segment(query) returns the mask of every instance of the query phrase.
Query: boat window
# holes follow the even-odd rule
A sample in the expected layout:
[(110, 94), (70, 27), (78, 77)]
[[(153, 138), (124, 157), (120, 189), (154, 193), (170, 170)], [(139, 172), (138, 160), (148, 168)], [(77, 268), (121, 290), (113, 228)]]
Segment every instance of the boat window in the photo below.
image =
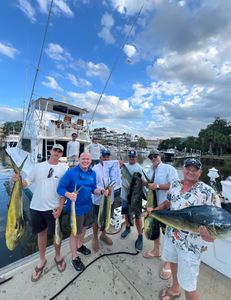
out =
[(53, 111), (62, 112), (63, 113), (67, 113), (67, 107), (60, 105), (54, 105), (53, 107)]
[(31, 140), (29, 139), (22, 139), (22, 148), (24, 151), (31, 152)]
[(80, 112), (78, 111), (74, 111), (76, 110), (69, 109), (69, 112), (68, 110), (69, 114), (77, 116), (81, 115), (80, 114)]

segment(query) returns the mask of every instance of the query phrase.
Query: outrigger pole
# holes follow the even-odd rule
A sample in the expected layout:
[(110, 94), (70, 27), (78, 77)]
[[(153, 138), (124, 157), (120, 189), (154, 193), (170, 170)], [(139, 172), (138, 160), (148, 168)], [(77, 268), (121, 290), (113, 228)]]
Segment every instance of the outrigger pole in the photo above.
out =
[(20, 136), (20, 141), (22, 137), (23, 137), (26, 123), (28, 119), (29, 112), (32, 104), (32, 100), (34, 93), (35, 86), (37, 79), (38, 74), (40, 70), (40, 65), (42, 57), (43, 51), (44, 51), (44, 47), (46, 39), (48, 28), (50, 21), (53, 4), (54, 0), (51, 0), (50, 6), (47, 19), (46, 25), (43, 37), (42, 45), (41, 47), (38, 61), (34, 78), (31, 92), (28, 109), (27, 112), (25, 120), (25, 123), (23, 127), (22, 133)]
[(93, 112), (90, 121), (90, 125), (93, 120), (95, 114), (102, 98), (108, 84), (114, 70), (117, 64), (123, 49), (127, 42), (134, 27), (137, 22), (138, 19), (144, 6), (144, 3), (143, 3), (133, 23), (131, 28), (128, 33), (118, 52), (118, 54), (112, 66), (111, 70), (107, 79), (104, 86), (97, 103), (95, 108)]

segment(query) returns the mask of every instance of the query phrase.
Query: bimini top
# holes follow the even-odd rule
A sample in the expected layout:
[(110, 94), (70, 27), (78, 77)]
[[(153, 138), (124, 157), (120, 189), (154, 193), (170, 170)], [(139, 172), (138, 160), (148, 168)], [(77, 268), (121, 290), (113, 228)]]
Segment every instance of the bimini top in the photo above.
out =
[(35, 100), (32, 103), (32, 105), (33, 109), (37, 109), (43, 111), (52, 112), (50, 113), (55, 113), (63, 115), (67, 115), (80, 116), (88, 112), (86, 109), (83, 109), (76, 106), (74, 106), (64, 102), (57, 101), (52, 98), (42, 98), (42, 97)]

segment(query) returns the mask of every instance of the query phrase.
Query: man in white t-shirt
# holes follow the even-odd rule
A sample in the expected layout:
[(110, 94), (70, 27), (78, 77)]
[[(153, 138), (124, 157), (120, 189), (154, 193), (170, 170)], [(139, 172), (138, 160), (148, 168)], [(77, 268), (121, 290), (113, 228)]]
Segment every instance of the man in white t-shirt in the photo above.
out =
[(72, 133), (72, 140), (67, 143), (67, 154), (66, 152), (67, 158), (69, 162), (72, 161), (74, 162), (78, 160), (79, 156), (80, 147), (80, 143), (77, 141), (76, 140), (78, 136), (77, 137), (77, 133)]
[[(98, 218), (99, 210), (101, 202), (103, 199), (104, 195), (94, 195), (93, 193), (92, 197), (93, 207), (93, 233), (92, 248), (96, 253), (99, 249), (98, 231), (99, 229), (98, 222)], [(107, 186), (110, 182), (110, 178), (105, 178), (105, 176), (103, 170), (103, 162), (110, 160), (110, 155), (111, 155), (109, 150), (106, 149), (101, 151), (100, 162), (92, 168), (96, 173), (96, 178), (97, 188), (104, 189), (106, 184)], [(101, 231), (100, 240), (110, 246), (113, 244), (112, 240), (106, 235), (106, 231), (105, 229)], [(114, 192), (112, 187), (110, 191), (111, 202), (113, 203), (114, 199)]]
[[(166, 199), (166, 194), (170, 187), (171, 182), (179, 179), (177, 171), (172, 165), (166, 164), (161, 161), (161, 153), (157, 150), (151, 150), (148, 157), (151, 160), (152, 164), (148, 173), (148, 177), (151, 178), (154, 172), (154, 178), (153, 183), (146, 184), (148, 188), (156, 192), (157, 202), (158, 205), (162, 204)], [(154, 240), (154, 246), (152, 250), (147, 251), (143, 252), (144, 258), (151, 258), (160, 257), (160, 237)], [(166, 280), (170, 278), (171, 274), (170, 263), (165, 262), (159, 276), (161, 279)], [(162, 231), (164, 232), (165, 228), (162, 227)]]
[[(34, 183), (34, 191), (31, 202), (30, 207), (32, 227), (32, 233), (38, 235), (39, 261), (32, 274), (31, 279), (33, 282), (37, 281), (41, 277), (44, 268), (47, 262), (45, 254), (46, 254), (47, 236), (48, 234), (55, 235), (55, 219), (59, 217), (64, 206), (65, 198), (60, 198), (56, 191), (60, 179), (64, 174), (68, 168), (63, 164), (58, 161), (62, 157), (64, 148), (61, 144), (55, 144), (52, 148), (49, 160), (38, 164), (34, 167), (30, 173), (22, 182), (23, 189)], [(61, 246), (61, 242), (58, 246), (54, 241), (55, 253), (55, 257), (54, 259), (59, 272), (63, 272), (66, 268), (66, 264), (60, 252)], [(14, 181), (20, 180), (20, 176), (16, 173), (13, 177)]]
[(93, 137), (92, 142), (92, 143), (87, 146), (85, 150), (91, 154), (92, 162), (92, 166), (94, 166), (94, 165), (99, 163), (101, 152), (101, 151), (107, 149), (104, 146), (99, 143), (98, 144), (98, 139), (97, 137)]

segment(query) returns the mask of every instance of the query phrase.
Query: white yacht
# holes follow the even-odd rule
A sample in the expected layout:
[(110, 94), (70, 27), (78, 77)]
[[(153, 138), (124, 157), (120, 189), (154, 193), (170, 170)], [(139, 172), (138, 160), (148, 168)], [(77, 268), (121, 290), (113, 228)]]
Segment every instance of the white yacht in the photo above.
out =
[(40, 98), (32, 101), (28, 112), (26, 120), (19, 136), (19, 140), (16, 147), (12, 147), (10, 146), (6, 148), (7, 153), (11, 156), (12, 160), (19, 166), (27, 155), (28, 156), (25, 164), (23, 168), (23, 173), (27, 174), (35, 164), (48, 159), (50, 151), (53, 145), (57, 143), (62, 144), (64, 148), (63, 160), (65, 161), (67, 142), (71, 140), (71, 136), (74, 132), (78, 134), (77, 140), (80, 142), (80, 153), (84, 151), (85, 146), (91, 142), (89, 134), (88, 125), (82, 116), (87, 113), (87, 110), (63, 102), (57, 101), (51, 98)]

